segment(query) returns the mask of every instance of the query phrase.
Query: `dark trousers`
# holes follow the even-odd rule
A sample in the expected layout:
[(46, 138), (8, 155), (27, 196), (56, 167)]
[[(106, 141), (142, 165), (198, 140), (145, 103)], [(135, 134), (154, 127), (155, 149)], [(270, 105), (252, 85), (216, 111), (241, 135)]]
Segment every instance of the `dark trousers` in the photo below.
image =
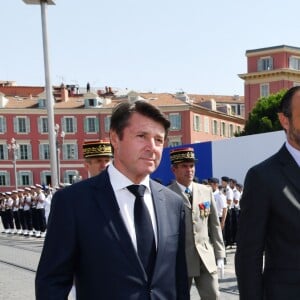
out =
[(20, 220), (21, 228), (24, 230), (28, 229), (25, 222), (25, 218), (24, 209), (22, 208), (23, 209), (19, 209), (19, 216)]
[(1, 218), (2, 224), (4, 229), (9, 229), (7, 222), (7, 220), (5, 210), (4, 210), (2, 211), (1, 212)]
[(232, 242), (235, 243), (236, 243), (236, 236), (238, 227), (238, 223), (239, 213), (240, 212), (238, 208), (233, 208), (232, 211), (232, 215), (231, 219), (232, 218), (231, 222), (232, 222), (231, 230)]
[(24, 217), (26, 229), (30, 230), (31, 231), (33, 230), (32, 219), (32, 213), (30, 209), (28, 210), (24, 210)]
[(235, 208), (230, 208), (232, 209), (228, 209), (227, 216), (225, 222), (225, 228), (224, 233), (225, 239), (225, 246), (232, 246), (235, 242), (236, 244), (236, 237), (238, 222), (239, 213), (239, 209)]
[(37, 215), (37, 211), (36, 207), (32, 207), (31, 209), (32, 217), (32, 221), (33, 229), (37, 231), (41, 230), (39, 228), (39, 227)]
[(11, 209), (7, 209), (5, 212), (5, 216), (7, 227), (6, 229), (14, 229), (13, 214), (13, 213)]
[(13, 211), (13, 217), (16, 229), (20, 230), (21, 228), (20, 222), (19, 211), (17, 210), (18, 211)]
[(44, 232), (46, 230), (46, 226), (45, 209), (43, 208), (39, 209), (36, 210), (37, 215), (38, 229), (39, 231)]

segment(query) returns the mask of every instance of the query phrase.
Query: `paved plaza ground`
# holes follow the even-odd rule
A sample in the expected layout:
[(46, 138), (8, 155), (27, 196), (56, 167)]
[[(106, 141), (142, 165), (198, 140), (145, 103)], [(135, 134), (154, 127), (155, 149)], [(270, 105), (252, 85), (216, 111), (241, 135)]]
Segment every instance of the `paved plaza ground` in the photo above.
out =
[[(15, 235), (11, 235), (0, 233), (0, 300), (35, 300), (34, 287), (34, 282), (35, 274), (43, 244), (43, 239), (39, 239), (32, 237), (26, 237)], [(227, 252), (227, 265), (225, 265), (225, 278), (220, 281), (220, 289), (221, 293), (220, 300), (232, 300), (239, 299), (235, 274), (234, 269), (234, 257), (235, 249), (229, 249)], [(195, 287), (192, 287), (191, 294), (191, 300), (199, 300), (200, 298)], [(101, 294), (98, 298), (101, 299)], [(1, 225), (0, 230), (2, 230)]]

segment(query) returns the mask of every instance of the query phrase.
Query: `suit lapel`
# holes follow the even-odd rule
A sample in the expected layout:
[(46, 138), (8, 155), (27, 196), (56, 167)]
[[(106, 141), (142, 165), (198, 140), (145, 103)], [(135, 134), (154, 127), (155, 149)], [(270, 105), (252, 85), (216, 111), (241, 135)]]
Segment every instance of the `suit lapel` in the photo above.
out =
[(112, 188), (107, 171), (103, 171), (100, 175), (97, 176), (99, 180), (95, 181), (96, 193), (95, 197), (98, 205), (103, 214), (107, 221), (108, 226), (116, 239), (125, 253), (131, 263), (129, 264), (136, 266), (140, 271), (142, 270), (144, 274), (143, 268), (139, 259), (128, 232), (125, 224), (121, 215), (119, 207)]
[[(155, 265), (161, 265), (163, 262), (163, 254), (166, 243), (166, 236), (168, 235), (167, 231), (167, 227), (164, 225), (165, 220), (167, 220), (167, 216), (166, 201), (164, 194), (161, 187), (157, 184), (151, 180), (150, 185), (152, 193), (152, 197), (154, 205), (157, 227), (157, 252), (156, 261)], [(154, 274), (155, 272), (155, 268), (154, 268)]]

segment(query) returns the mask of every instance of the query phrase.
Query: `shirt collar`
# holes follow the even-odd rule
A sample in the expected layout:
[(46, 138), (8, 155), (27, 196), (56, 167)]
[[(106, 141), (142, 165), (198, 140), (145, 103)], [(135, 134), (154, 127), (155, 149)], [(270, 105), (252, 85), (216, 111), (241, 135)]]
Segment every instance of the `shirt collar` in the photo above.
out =
[(300, 167), (300, 151), (295, 148), (289, 144), (289, 143), (287, 140), (285, 144), (287, 149), (296, 162), (299, 167)]
[(191, 184), (187, 187), (183, 185), (181, 184), (177, 181), (176, 181), (182, 192), (185, 192), (186, 190), (186, 188), (190, 188), (189, 189), (192, 193), (192, 184)]
[[(127, 189), (127, 186), (134, 184), (130, 179), (123, 174), (111, 163), (108, 167), (108, 172), (112, 186), (114, 191), (125, 189)], [(150, 178), (148, 174), (140, 184), (145, 185), (149, 192), (150, 190), (151, 192), (150, 185)]]

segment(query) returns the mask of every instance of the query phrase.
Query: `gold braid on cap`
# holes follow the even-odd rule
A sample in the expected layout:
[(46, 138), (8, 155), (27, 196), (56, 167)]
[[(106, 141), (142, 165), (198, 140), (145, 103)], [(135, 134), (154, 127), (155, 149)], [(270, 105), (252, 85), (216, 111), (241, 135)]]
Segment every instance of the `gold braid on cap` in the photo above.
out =
[(101, 144), (103, 145), (94, 146), (90, 146), (90, 144), (88, 147), (84, 147), (83, 152), (85, 158), (91, 157), (99, 155), (103, 155), (112, 156), (111, 147), (108, 143), (108, 145)]
[(190, 160), (196, 160), (194, 152), (192, 151), (181, 150), (176, 153), (174, 150), (174, 152), (170, 154), (171, 160), (172, 163), (181, 162), (181, 161)]

